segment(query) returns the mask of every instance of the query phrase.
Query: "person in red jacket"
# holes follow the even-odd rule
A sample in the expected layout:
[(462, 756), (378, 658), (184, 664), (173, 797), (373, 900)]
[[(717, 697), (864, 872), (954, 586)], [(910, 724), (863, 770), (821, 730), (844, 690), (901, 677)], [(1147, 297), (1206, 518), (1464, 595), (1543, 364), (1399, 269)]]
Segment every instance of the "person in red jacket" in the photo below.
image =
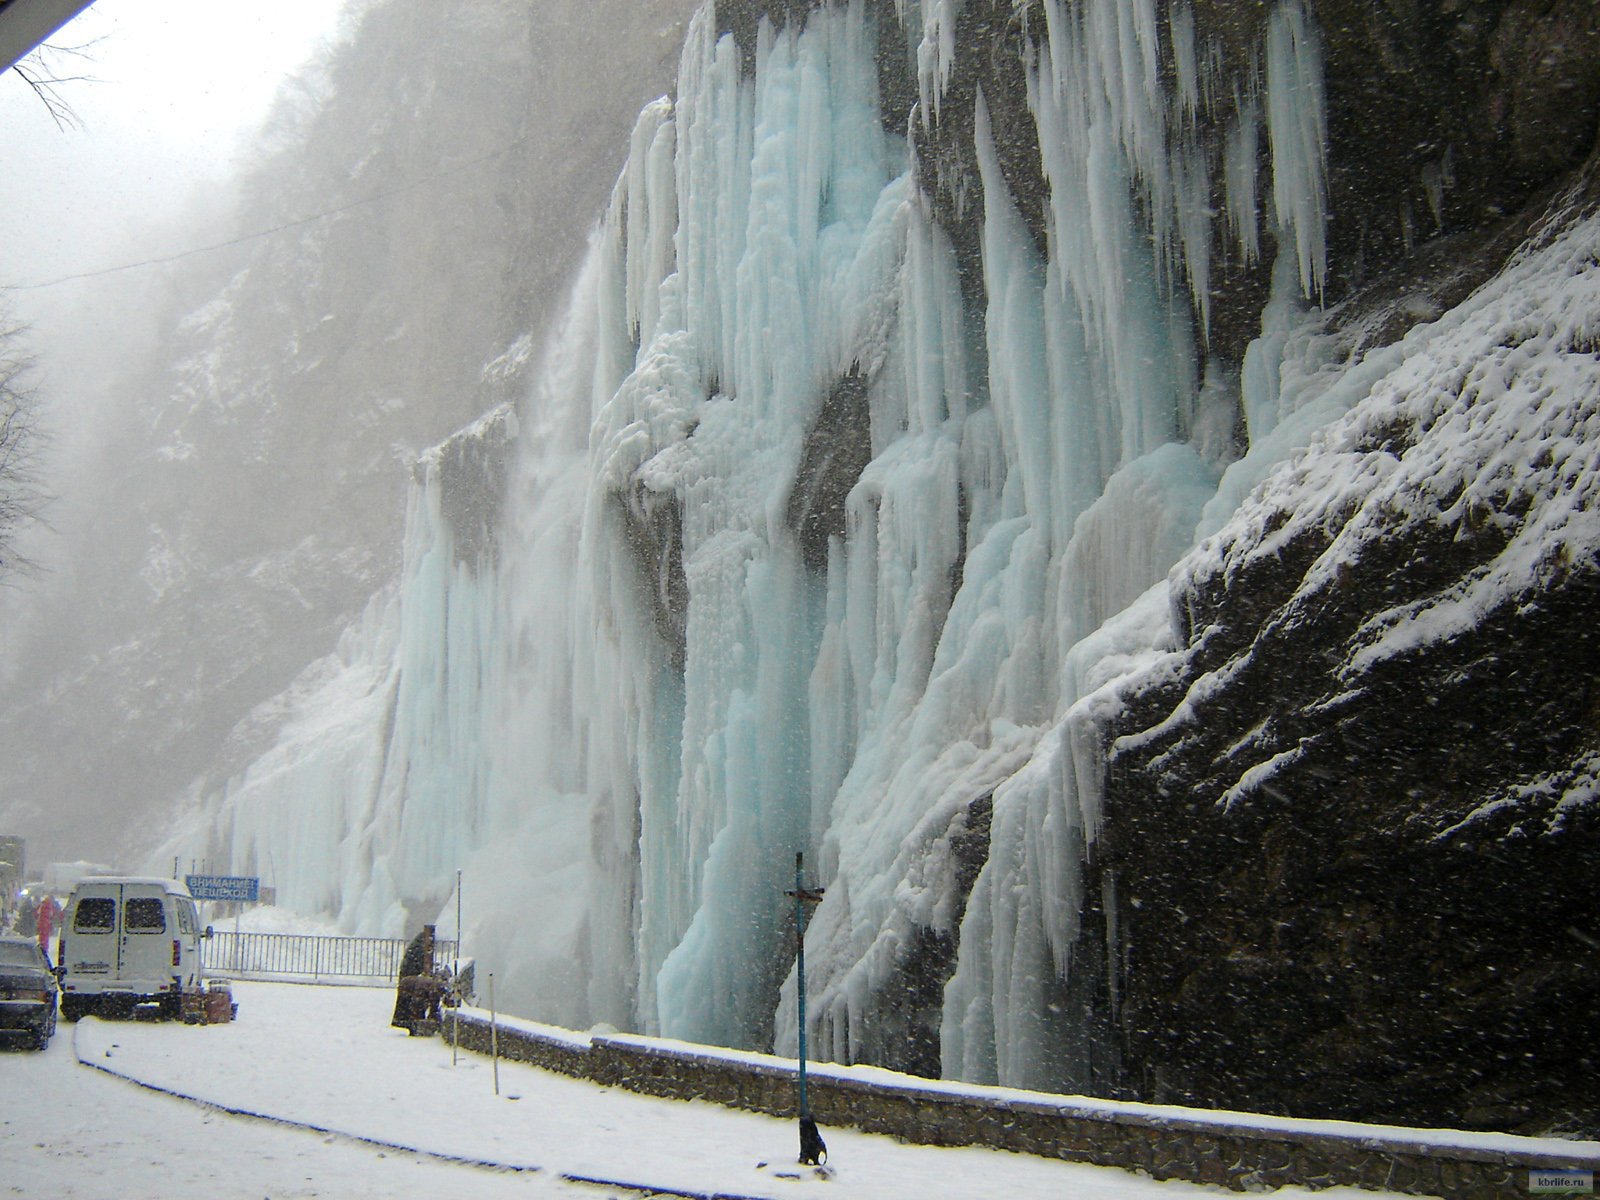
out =
[(38, 943), (49, 959), (53, 962), (55, 957), (51, 943), (51, 938), (62, 911), (60, 905), (51, 897), (47, 895), (39, 903), (36, 916)]

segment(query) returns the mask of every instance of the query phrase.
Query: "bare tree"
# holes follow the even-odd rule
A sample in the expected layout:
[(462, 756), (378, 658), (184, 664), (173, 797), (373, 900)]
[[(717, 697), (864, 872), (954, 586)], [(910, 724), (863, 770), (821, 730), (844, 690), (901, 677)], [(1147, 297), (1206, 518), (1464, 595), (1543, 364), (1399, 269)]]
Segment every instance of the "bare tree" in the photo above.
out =
[(20, 533), (40, 517), (46, 500), (40, 477), (40, 457), (42, 442), (37, 396), (32, 387), (33, 360), (25, 345), (25, 329), (0, 310), (0, 581), (15, 573), (26, 573), (33, 565), (16, 552)]
[(57, 89), (62, 85), (96, 81), (90, 74), (64, 74), (61, 66), (62, 60), (91, 60), (90, 50), (96, 44), (96, 40), (77, 46), (64, 46), (47, 43), (14, 65), (11, 69), (34, 93), (60, 129), (82, 128), (81, 120)]

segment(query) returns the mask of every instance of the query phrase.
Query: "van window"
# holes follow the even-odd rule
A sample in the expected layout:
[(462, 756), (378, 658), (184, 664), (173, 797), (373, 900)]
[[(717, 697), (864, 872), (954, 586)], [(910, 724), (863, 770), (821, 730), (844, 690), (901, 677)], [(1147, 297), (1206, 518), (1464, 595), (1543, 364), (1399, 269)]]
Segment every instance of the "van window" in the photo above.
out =
[(73, 927), (75, 933), (108, 933), (114, 929), (116, 904), (112, 898), (83, 898), (78, 901)]
[(166, 930), (162, 899), (147, 897), (127, 899), (125, 907), (125, 929), (131, 933), (160, 933)]
[(183, 934), (193, 934), (198, 932), (198, 918), (194, 903), (190, 900), (180, 898), (176, 905), (180, 930)]

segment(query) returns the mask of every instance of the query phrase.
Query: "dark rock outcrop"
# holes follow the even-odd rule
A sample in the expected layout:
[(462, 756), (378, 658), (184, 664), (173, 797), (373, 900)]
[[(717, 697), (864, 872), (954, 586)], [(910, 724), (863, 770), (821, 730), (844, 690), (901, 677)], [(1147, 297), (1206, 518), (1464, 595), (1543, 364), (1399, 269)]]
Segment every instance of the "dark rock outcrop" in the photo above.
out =
[(860, 1062), (893, 1063), (898, 1070), (935, 1079), (941, 1076), (940, 1031), (944, 990), (955, 970), (957, 945), (955, 933), (980, 870), (989, 853), (994, 796), (988, 794), (978, 797), (958, 812), (946, 833), (954, 866), (950, 928), (917, 927), (890, 978), (880, 990), (883, 1000), (864, 1015), (865, 1019), (851, 1029)]
[(868, 382), (858, 365), (839, 380), (826, 399), (804, 445), (800, 467), (787, 506), (786, 522), (799, 541), (806, 566), (818, 572), (826, 571), (830, 538), (844, 536), (846, 524), (846, 498), (872, 457), (870, 419), (867, 397)]
[(457, 560), (479, 570), (494, 566), (500, 551), (496, 531), (505, 494), (510, 458), (515, 441), (515, 417), (510, 405), (503, 405), (431, 450), (413, 469), (419, 482), (430, 472), (437, 472), (442, 516), (452, 536), (452, 544)]
[(677, 493), (652, 490), (636, 479), (632, 487), (618, 498), (622, 519), (655, 630), (667, 650), (672, 668), (682, 670), (686, 658), (688, 610), (688, 583), (684, 572), (682, 548), (682, 502)]
[[(1182, 669), (1136, 693), (1117, 724), (1097, 872), (1114, 874), (1120, 896), (1122, 1033), (1131, 1092), (1154, 1100), (1449, 1127), (1591, 1132), (1600, 1125), (1600, 1001), (1591, 979), (1600, 938), (1592, 896), (1600, 893), (1600, 624), (1600, 548), (1579, 538), (1529, 536), (1545, 505), (1581, 504), (1594, 485), (1581, 450), (1598, 419), (1592, 395), (1546, 395), (1521, 422), (1484, 439), (1464, 474), (1431, 476), (1411, 465), (1446, 459), (1463, 430), (1490, 427), (1497, 398), (1493, 386), (1427, 402), (1375, 408), (1313, 453), (1392, 473), (1402, 483), (1380, 492), (1287, 487), (1262, 498), (1250, 526), (1180, 588)], [(1511, 581), (1448, 636), (1423, 635), (1401, 653), (1368, 653), (1399, 613), (1423, 620), (1499, 570)], [(1580, 215), (1600, 211), (1600, 158), (1564, 196)], [(1581, 331), (1554, 332), (1539, 351), (1578, 363), (1595, 355)], [(1497, 561), (1523, 537), (1516, 568)]]

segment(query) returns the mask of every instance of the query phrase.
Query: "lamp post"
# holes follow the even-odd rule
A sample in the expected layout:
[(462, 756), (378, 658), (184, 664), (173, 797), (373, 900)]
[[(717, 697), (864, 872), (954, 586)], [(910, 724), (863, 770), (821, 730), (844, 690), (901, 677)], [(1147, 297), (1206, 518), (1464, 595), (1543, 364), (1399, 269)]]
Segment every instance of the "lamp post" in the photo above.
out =
[(818, 1166), (826, 1159), (827, 1151), (810, 1111), (807, 1094), (807, 1049), (806, 986), (804, 947), (804, 933), (806, 917), (806, 905), (820, 902), (823, 896), (823, 888), (807, 889), (803, 881), (803, 853), (797, 852), (795, 856), (795, 890), (785, 893), (795, 899), (797, 951), (796, 971), (798, 1027), (798, 1106), (800, 1147), (799, 1164)]

